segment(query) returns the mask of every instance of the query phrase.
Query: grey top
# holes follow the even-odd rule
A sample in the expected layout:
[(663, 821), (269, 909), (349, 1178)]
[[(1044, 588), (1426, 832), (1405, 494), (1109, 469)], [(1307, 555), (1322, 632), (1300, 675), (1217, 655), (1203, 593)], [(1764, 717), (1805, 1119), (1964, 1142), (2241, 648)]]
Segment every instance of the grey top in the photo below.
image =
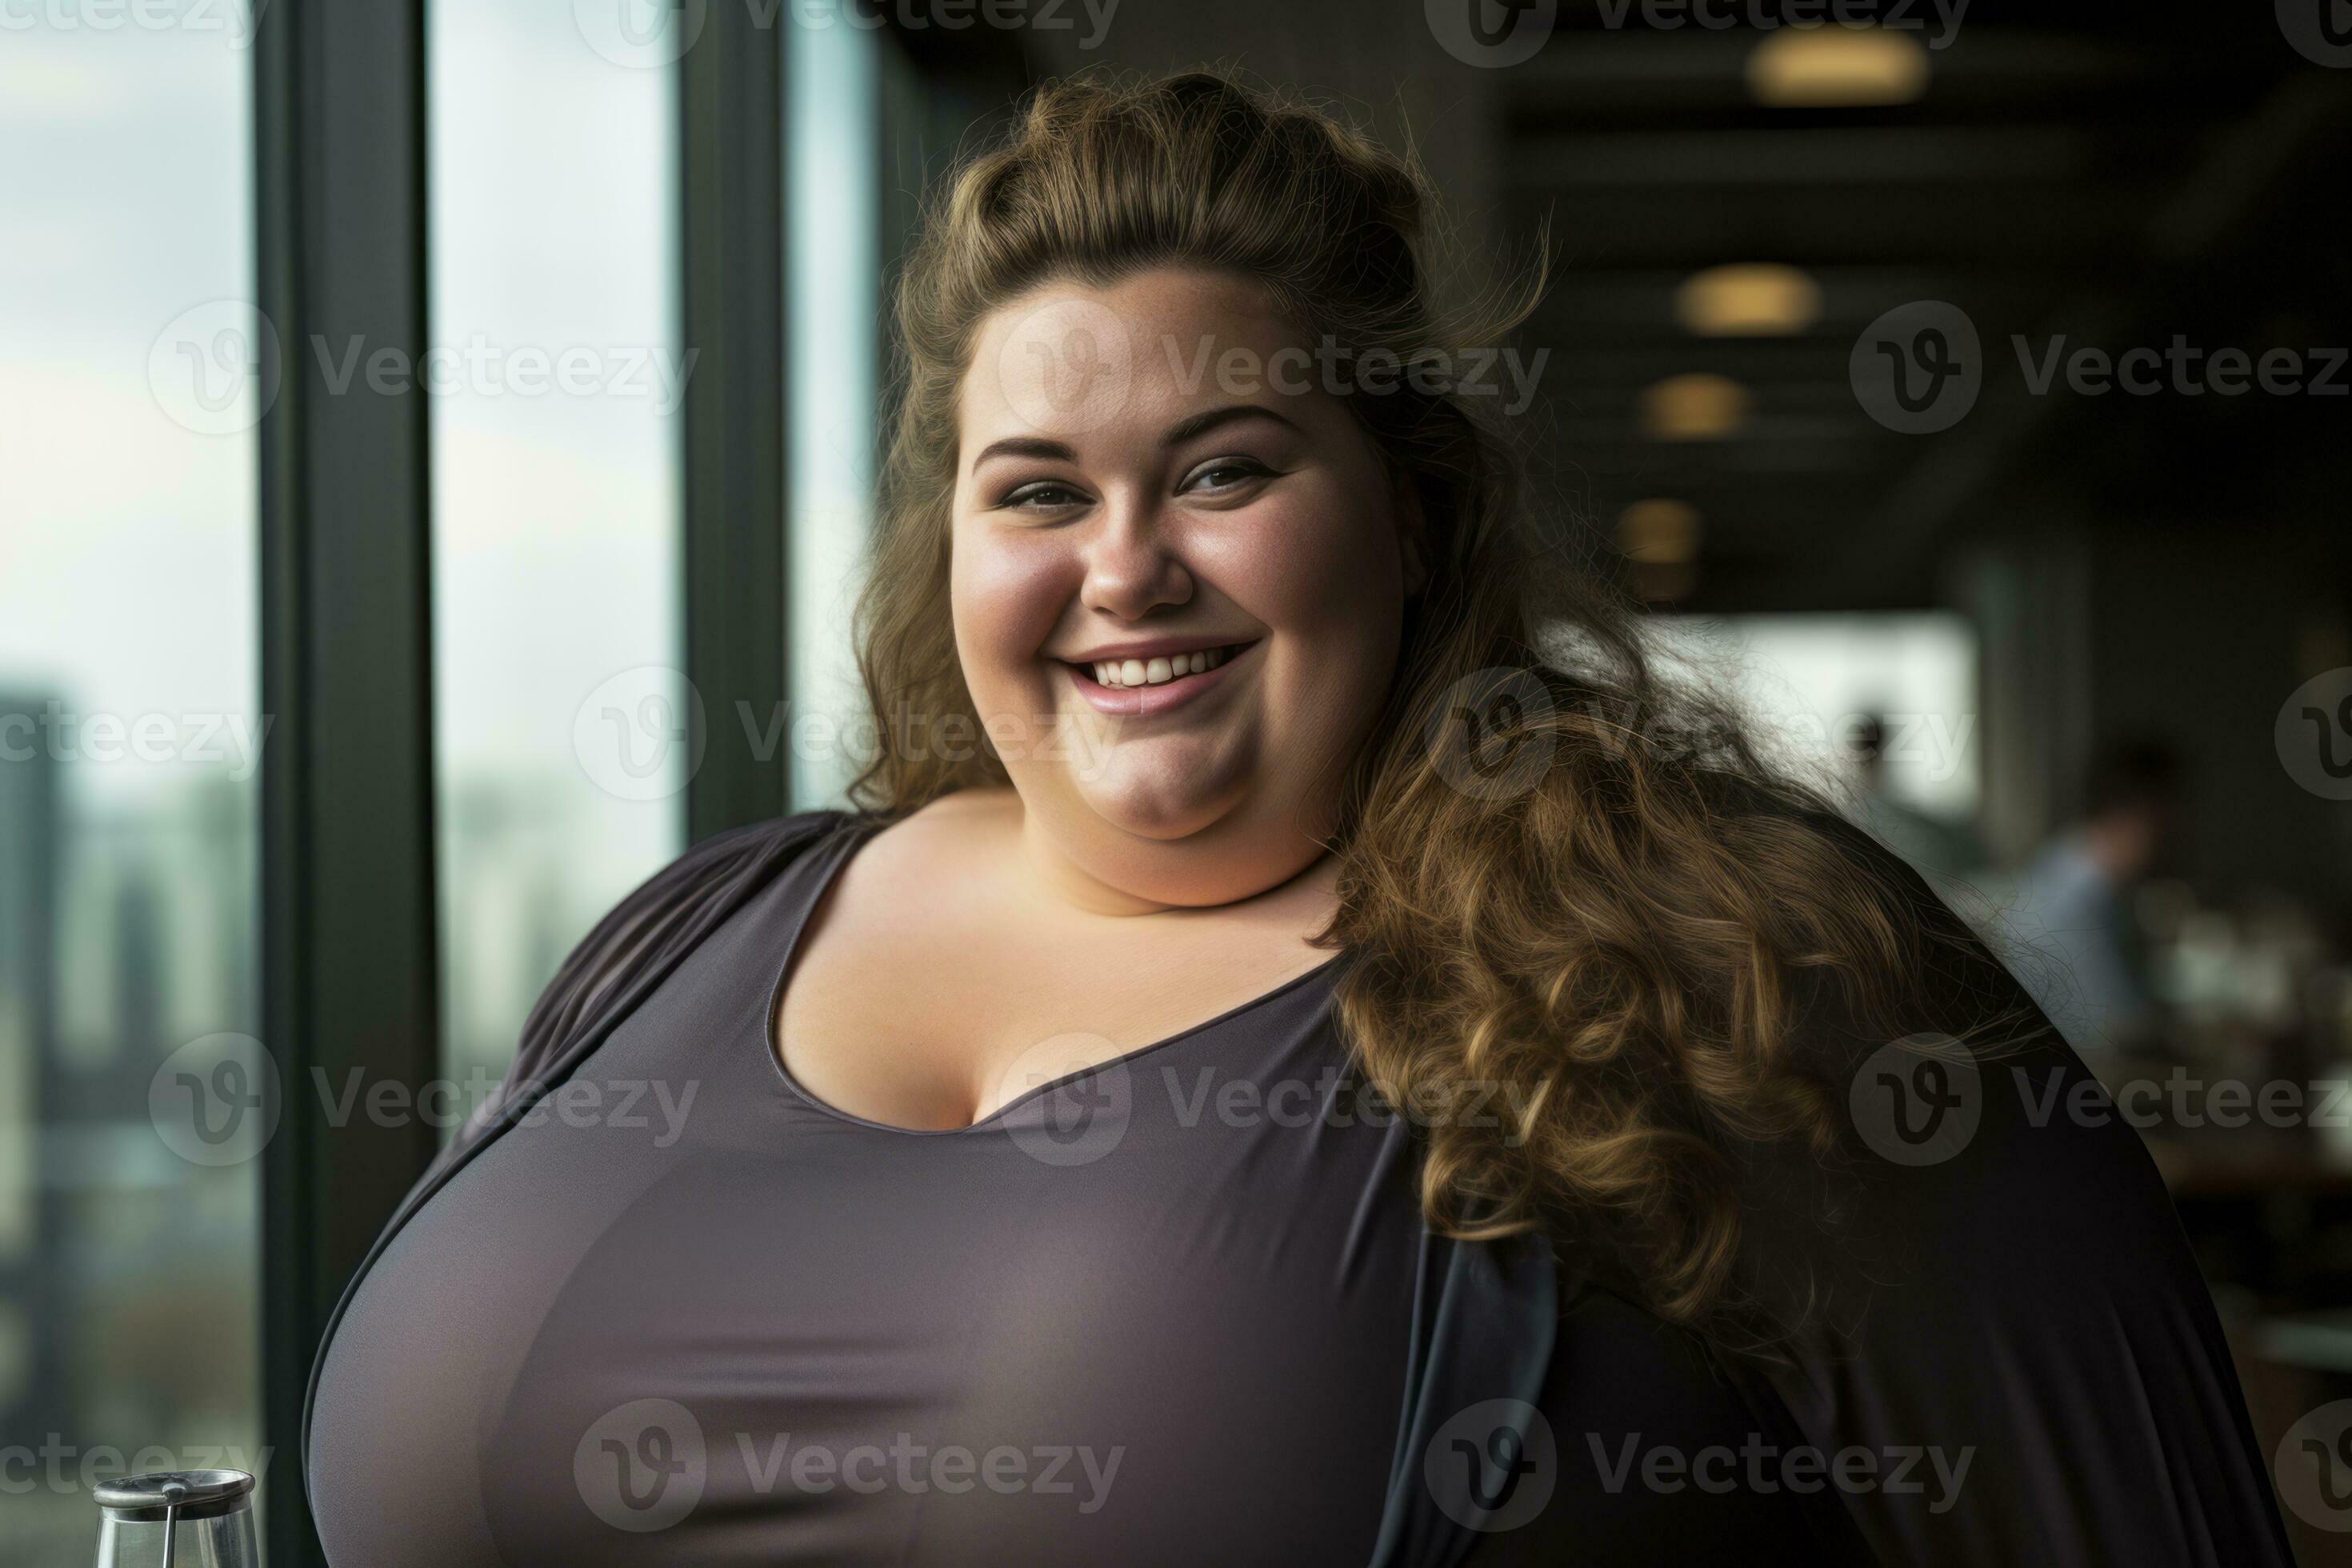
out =
[[(1585, 1289), (1558, 1297), (1550, 1252), (1443, 1243), (1420, 1224), (1412, 1133), (1360, 1093), (1330, 1016), (1339, 958), (1200, 1026), (1035, 1089), (968, 1129), (910, 1132), (840, 1113), (798, 1089), (772, 1049), (778, 989), (810, 910), (878, 818), (813, 812), (707, 843), (631, 897), (576, 952), (535, 1011), (506, 1091), (421, 1179), (347, 1293), (316, 1363), (302, 1453), (321, 1541), (336, 1564), (1419, 1563), (1751, 1559), (1760, 1540), (1829, 1563), (1887, 1554), (1954, 1562), (2032, 1544), (2067, 1563), (2103, 1521), (2146, 1515), (2152, 1443), (2200, 1536), (2258, 1563), (2276, 1532), (2208, 1303), (2181, 1296), (2178, 1258), (2087, 1294), (2101, 1315), (2123, 1299), (2153, 1325), (2107, 1355), (2076, 1342), (2050, 1349), (2083, 1395), (2050, 1411), (2032, 1353), (1936, 1369), (1935, 1324), (1902, 1319), (1883, 1363), (1800, 1362), (1780, 1384), (1739, 1371), (1612, 1295)], [(1815, 1446), (2011, 1443), (2023, 1432), (2025, 1458), (1976, 1458), (1974, 1481), (1911, 1459), (1921, 1492), (1773, 1484), (1785, 1456)], [(2047, 1433), (2131, 1424), (2072, 1477), (2048, 1473)], [(1676, 1479), (1696, 1456), (1771, 1455), (1723, 1488)], [(1986, 1303), (1937, 1294), (1930, 1309), (1971, 1324)], [(2158, 1562), (2192, 1561), (2160, 1508)]]

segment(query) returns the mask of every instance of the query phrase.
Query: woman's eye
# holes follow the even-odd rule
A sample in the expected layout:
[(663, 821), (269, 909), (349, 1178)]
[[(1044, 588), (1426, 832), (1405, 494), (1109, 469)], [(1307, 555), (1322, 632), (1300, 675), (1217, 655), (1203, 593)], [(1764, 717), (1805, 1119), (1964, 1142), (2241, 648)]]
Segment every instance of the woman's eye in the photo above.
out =
[(1000, 504), (1004, 506), (1053, 510), (1084, 503), (1085, 497), (1069, 486), (1060, 483), (1041, 481), (1018, 488), (1007, 495)]
[(1271, 471), (1253, 458), (1219, 458), (1194, 470), (1182, 488), (1189, 490), (1213, 490), (1230, 489), (1256, 479), (1268, 476)]

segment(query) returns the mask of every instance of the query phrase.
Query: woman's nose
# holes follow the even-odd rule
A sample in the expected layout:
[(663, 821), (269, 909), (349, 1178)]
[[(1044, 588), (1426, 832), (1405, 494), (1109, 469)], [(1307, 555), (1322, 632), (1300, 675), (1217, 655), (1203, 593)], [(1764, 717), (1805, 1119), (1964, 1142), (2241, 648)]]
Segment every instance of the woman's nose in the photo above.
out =
[(1132, 495), (1108, 499), (1099, 515), (1089, 525), (1080, 545), (1084, 574), (1080, 590), (1080, 601), (1087, 608), (1126, 620), (1138, 620), (1160, 605), (1183, 603), (1192, 595), (1192, 580), (1179, 555), (1164, 513), (1150, 497)]

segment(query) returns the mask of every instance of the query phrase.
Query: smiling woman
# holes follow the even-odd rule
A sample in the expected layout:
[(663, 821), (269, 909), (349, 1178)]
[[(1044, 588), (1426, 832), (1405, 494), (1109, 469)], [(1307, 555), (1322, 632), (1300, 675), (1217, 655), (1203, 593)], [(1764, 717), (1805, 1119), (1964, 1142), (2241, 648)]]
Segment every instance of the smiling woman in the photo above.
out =
[[(584, 942), (536, 1008), (499, 1098), (415, 1188), (348, 1295), (316, 1368), (305, 1453), (322, 1535), (338, 1562), (1464, 1563), (1797, 1557), (1828, 1563), (2285, 1563), (2285, 1550), (2216, 1318), (2147, 1155), (2112, 1119), (2051, 1115), (2096, 1086), (2011, 980), (1915, 876), (1760, 762), (1719, 700), (1663, 680), (1629, 612), (1534, 537), (1475, 392), (1429, 373), (1470, 340), (1433, 314), (1421, 256), (1430, 195), (1413, 169), (1321, 113), (1195, 73), (1133, 86), (1055, 85), (945, 191), (902, 286), (899, 405), (856, 649), (882, 741), (846, 812), (810, 812), (709, 840), (632, 895)], [(543, 1113), (647, 1079), (699, 1090), (680, 1124)]]
[[(1040, 737), (1082, 726), (1103, 766), (1081, 773), (1017, 745), (998, 750), (1008, 778), (1065, 856), (1104, 883), (1170, 904), (1218, 903), (1285, 879), (1320, 854), (1339, 774), (1374, 721), (1393, 675), (1419, 520), (1417, 498), (1341, 397), (1312, 385), (1241, 404), (1214, 378), (1187, 374), (1201, 361), (1265, 364), (1299, 343), (1300, 330), (1251, 276), (1160, 266), (1096, 287), (1060, 280), (1044, 283), (990, 312), (971, 352), (979, 373), (961, 385), (957, 447), (971, 454), (953, 479), (950, 596), (960, 668), (981, 713), (1018, 716)], [(1229, 662), (1180, 679), (1154, 658), (1233, 649)], [(1122, 368), (1077, 398), (1069, 382), (1097, 361)], [(1199, 879), (1219, 867), (1257, 886), (1205, 887)], [(1102, 663), (1115, 686), (1062, 668)], [(1320, 799), (1323, 820), (1299, 819), (1299, 803)]]

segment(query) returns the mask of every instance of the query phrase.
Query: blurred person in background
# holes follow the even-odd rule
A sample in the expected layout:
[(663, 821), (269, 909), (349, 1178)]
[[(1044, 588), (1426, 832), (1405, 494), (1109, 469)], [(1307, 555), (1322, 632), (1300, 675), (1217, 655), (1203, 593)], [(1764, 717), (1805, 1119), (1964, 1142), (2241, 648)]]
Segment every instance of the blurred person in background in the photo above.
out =
[(1852, 746), (1857, 767), (1854, 821), (1937, 886), (1966, 879), (1984, 868), (1990, 859), (1976, 834), (1966, 826), (1932, 816), (1900, 799), (1889, 790), (1888, 730), (1885, 718), (1874, 713), (1864, 716), (1853, 732)]
[(2162, 1022), (2146, 944), (2135, 910), (2134, 898), (2173, 839), (2179, 817), (2182, 769), (2177, 752), (2165, 742), (2139, 739), (2112, 744), (2098, 756), (2091, 772), (2083, 819), (2055, 836), (2031, 862), (2018, 887), (2018, 931), (2042, 961), (2022, 963), (2021, 978), (2077, 1049), (2125, 1050), (2154, 1044)]

